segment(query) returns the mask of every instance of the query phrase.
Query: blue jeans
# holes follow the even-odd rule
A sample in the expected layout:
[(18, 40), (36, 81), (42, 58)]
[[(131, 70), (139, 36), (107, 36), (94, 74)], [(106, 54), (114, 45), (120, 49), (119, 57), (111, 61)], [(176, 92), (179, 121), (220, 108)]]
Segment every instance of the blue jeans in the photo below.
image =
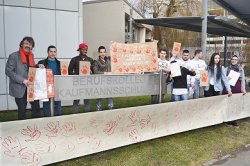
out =
[(181, 101), (189, 99), (188, 98), (188, 94), (184, 94), (180, 95), (173, 95), (174, 99), (174, 101)]
[[(101, 111), (102, 109), (102, 99), (100, 98), (96, 100), (96, 109), (97, 111)], [(114, 104), (113, 103), (113, 99), (111, 98), (107, 98), (108, 109), (110, 110), (113, 109)]]
[[(50, 103), (48, 100), (47, 102), (43, 102), (43, 112), (45, 117), (50, 117), (51, 115)], [(54, 115), (56, 116), (60, 116), (61, 114), (61, 101), (54, 101)]]
[(195, 78), (194, 89), (193, 99), (195, 99), (199, 98), (199, 91), (200, 79)]
[[(80, 100), (74, 100), (73, 103), (72, 109), (72, 113), (78, 113), (78, 109)], [(85, 111), (86, 112), (90, 112), (90, 99), (84, 99)]]
[(176, 101), (174, 100), (173, 89), (173, 85), (174, 81), (172, 79), (171, 84), (171, 93), (170, 102)]

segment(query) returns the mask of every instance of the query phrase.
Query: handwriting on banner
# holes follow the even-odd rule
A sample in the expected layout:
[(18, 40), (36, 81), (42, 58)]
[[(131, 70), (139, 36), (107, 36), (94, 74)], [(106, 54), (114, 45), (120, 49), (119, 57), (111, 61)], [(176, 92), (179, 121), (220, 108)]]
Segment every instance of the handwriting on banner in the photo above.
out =
[(112, 73), (133, 73), (148, 72), (152, 72), (157, 71), (158, 67), (157, 60), (157, 42), (140, 43), (126, 44), (114, 42), (110, 44), (111, 65), (111, 69)]

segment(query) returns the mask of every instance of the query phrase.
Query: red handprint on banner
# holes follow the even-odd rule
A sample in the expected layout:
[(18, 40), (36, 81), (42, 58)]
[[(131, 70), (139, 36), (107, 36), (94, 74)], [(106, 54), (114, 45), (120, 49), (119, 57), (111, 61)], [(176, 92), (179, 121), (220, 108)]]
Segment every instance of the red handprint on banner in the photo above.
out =
[(139, 121), (141, 129), (142, 129), (147, 126), (150, 122), (151, 120), (151, 118), (148, 114), (146, 118), (139, 119), (141, 120)]
[(139, 123), (140, 118), (138, 113), (135, 111), (131, 112), (131, 113), (128, 117), (132, 123), (128, 125), (128, 127), (133, 126), (135, 126), (138, 121)]
[(50, 137), (54, 137), (58, 136), (58, 135), (61, 131), (61, 129), (59, 125), (59, 121), (55, 122), (56, 123), (52, 122), (47, 123), (47, 127), (45, 127), (45, 130), (49, 131), (48, 132), (46, 135)]
[(29, 126), (27, 126), (27, 129), (22, 129), (21, 133), (26, 136), (29, 137), (25, 140), (26, 142), (30, 141), (34, 141), (38, 140), (41, 134), (41, 133), (38, 129), (37, 131), (37, 127), (35, 124), (33, 128)]
[(37, 143), (35, 148), (38, 153), (41, 154), (51, 153), (55, 151), (56, 147), (56, 146), (52, 141), (50, 137), (48, 137), (48, 141), (43, 141), (39, 140), (38, 143)]
[(114, 121), (112, 120), (106, 124), (106, 127), (103, 131), (108, 135), (110, 135), (114, 133), (114, 131), (118, 124), (117, 121)]
[(116, 63), (118, 62), (117, 57), (115, 54), (113, 57), (113, 62)]
[(74, 122), (66, 122), (62, 127), (63, 130), (62, 135), (68, 137), (69, 137), (75, 134), (76, 133), (75, 124)]
[(33, 166), (40, 165), (40, 162), (41, 160), (39, 155), (31, 151), (28, 151), (24, 152), (20, 155), (22, 164), (25, 164), (25, 166)]
[(136, 129), (132, 129), (134, 130), (130, 131), (129, 136), (130, 137), (132, 142), (138, 142), (142, 139), (141, 138), (137, 130)]
[(152, 58), (152, 62), (155, 63), (157, 62), (157, 59), (156, 58)]
[(4, 142), (3, 140), (2, 145), (5, 149), (4, 152), (4, 154), (10, 157), (15, 157), (20, 155), (20, 151), (22, 150), (21, 145), (17, 137), (7, 136), (9, 137), (4, 138)]
[(64, 140), (66, 141), (61, 142), (61, 145), (60, 143), (63, 152), (66, 153), (72, 152), (75, 148), (75, 145), (71, 142)]

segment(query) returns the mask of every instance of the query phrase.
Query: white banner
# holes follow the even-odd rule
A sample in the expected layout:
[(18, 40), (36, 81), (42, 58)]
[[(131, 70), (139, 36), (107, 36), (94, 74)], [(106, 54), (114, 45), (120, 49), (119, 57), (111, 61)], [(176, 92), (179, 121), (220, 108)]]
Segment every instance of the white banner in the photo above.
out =
[[(1, 165), (43, 165), (70, 159), (123, 146), (152, 139), (182, 132), (221, 123), (228, 120), (227, 118), (233, 119), (249, 117), (250, 113), (249, 105), (246, 101), (250, 101), (250, 95), (242, 96), (242, 93), (229, 98), (226, 96), (220, 96), (186, 101), (144, 106), (97, 112), (76, 114), (71, 115), (46, 118), (24, 120), (20, 121), (4, 122), (0, 123), (0, 128), (1, 134), (0, 139), (1, 143), (0, 160)], [(241, 108), (238, 113), (234, 107), (237, 102), (237, 108)]]

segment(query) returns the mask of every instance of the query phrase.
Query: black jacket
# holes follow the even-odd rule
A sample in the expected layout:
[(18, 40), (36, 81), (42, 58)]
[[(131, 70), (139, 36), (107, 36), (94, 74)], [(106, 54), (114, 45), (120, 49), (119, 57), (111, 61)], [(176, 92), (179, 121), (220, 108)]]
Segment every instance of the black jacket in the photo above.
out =
[(101, 60), (100, 57), (96, 60), (95, 61), (93, 66), (93, 70), (94, 74), (104, 74), (104, 72), (111, 72), (111, 69), (110, 56), (104, 58), (105, 61)]
[[(59, 60), (55, 58), (56, 63), (57, 67), (56, 65), (57, 69), (57, 75), (61, 75), (61, 70), (60, 61)], [(44, 68), (49, 68), (48, 63), (48, 58), (41, 60), (37, 63), (40, 64), (42, 64), (46, 67)]]
[(90, 65), (91, 71), (92, 74), (93, 72), (93, 68), (94, 60), (86, 55), (84, 56), (78, 55), (80, 56), (73, 57), (70, 62), (68, 69), (69, 76), (70, 75), (79, 75), (79, 62), (82, 61), (89, 61), (91, 66)]
[(173, 84), (173, 88), (187, 88), (187, 75), (195, 76), (197, 74), (194, 72), (190, 71), (186, 68), (185, 67), (181, 67), (181, 76), (173, 77), (174, 82)]

